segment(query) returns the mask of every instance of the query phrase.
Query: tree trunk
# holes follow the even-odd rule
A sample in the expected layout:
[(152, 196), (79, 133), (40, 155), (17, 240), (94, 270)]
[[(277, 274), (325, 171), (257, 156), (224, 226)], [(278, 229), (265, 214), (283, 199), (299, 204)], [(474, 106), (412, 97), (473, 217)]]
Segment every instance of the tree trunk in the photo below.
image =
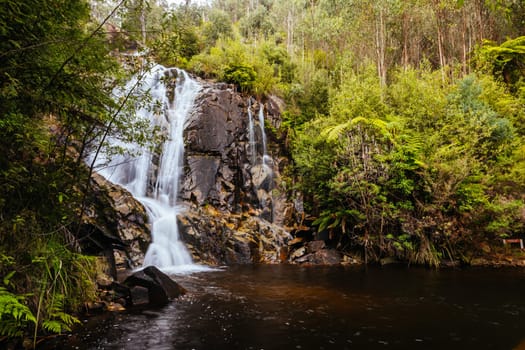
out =
[(292, 6), (292, 10), (288, 10), (287, 21), (287, 50), (289, 55), (292, 55), (293, 51), (294, 33), (294, 29), (293, 8), (293, 4)]
[(437, 38), (439, 61), (441, 71), (442, 81), (445, 85), (445, 67), (446, 63), (444, 49), (443, 44), (444, 46), (443, 23), (442, 24), (443, 16), (443, 10), (439, 9), (440, 4), (439, 0), (434, 1), (436, 22)]
[(142, 41), (143, 47), (146, 47), (146, 5), (144, 0), (143, 0), (141, 6), (140, 22), (141, 26)]
[(462, 10), (462, 15), (463, 19), (462, 24), (462, 66), (463, 73), (464, 75), (468, 74), (467, 70), (468, 70), (467, 58), (469, 49), (467, 45), (467, 36), (468, 28), (467, 19), (467, 15), (465, 5)]
[(378, 74), (381, 86), (385, 87), (386, 83), (386, 75), (385, 52), (385, 48), (386, 44), (385, 35), (386, 28), (385, 27), (383, 6), (379, 6), (379, 13), (376, 19), (376, 44), (377, 64)]
[(408, 69), (409, 61), (408, 57), (409, 57), (408, 49), (409, 33), (409, 17), (408, 13), (405, 11), (403, 12), (402, 23), (402, 27), (403, 45), (402, 60), (402, 64), (405, 71)]

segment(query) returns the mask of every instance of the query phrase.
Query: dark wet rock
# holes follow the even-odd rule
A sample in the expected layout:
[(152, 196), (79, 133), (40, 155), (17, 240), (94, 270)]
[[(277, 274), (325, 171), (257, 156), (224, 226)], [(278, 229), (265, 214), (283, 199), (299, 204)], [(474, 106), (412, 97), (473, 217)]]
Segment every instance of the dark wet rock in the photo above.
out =
[(216, 182), (218, 174), (217, 172), (220, 161), (220, 159), (216, 157), (205, 155), (192, 155), (187, 157), (186, 161), (188, 165), (188, 171), (185, 177), (184, 188), (186, 188), (189, 193), (189, 198), (199, 204), (203, 204), (207, 202), (217, 202), (219, 199)]
[(277, 96), (272, 95), (268, 96), (268, 100), (266, 102), (265, 106), (268, 113), (268, 119), (273, 128), (278, 129), (281, 127), (282, 120), (280, 116), (282, 111), (285, 109), (285, 102)]
[[(184, 133), (186, 142), (185, 153), (185, 171), (181, 180), (180, 199), (188, 204), (188, 210), (179, 216), (180, 235), (197, 262), (216, 265), (246, 263), (276, 263), (288, 260), (288, 242), (291, 238), (288, 228), (297, 226), (295, 208), (288, 196), (286, 185), (281, 179), (280, 171), (285, 167), (288, 161), (276, 135), (266, 129), (268, 157), (263, 165), (262, 135), (258, 118), (260, 103), (253, 98), (248, 99), (224, 84), (205, 84), (201, 94), (197, 97), (195, 108), (188, 117)], [(264, 102), (265, 120), (278, 129), (283, 103), (277, 97), (271, 97)], [(249, 123), (248, 110), (250, 104), (254, 120), (255, 147), (249, 143)]]
[[(201, 94), (197, 97), (194, 109), (187, 119), (184, 134), (186, 142), (185, 155), (185, 172), (182, 179), (180, 196), (182, 200), (202, 206), (211, 205), (224, 213), (238, 214), (252, 209), (259, 210), (267, 221), (283, 226), (292, 225), (293, 213), (293, 206), (286, 196), (286, 189), (281, 181), (280, 172), (288, 161), (276, 137), (270, 130), (266, 130), (268, 151), (267, 165), (263, 165), (262, 135), (257, 114), (261, 104), (251, 97), (251, 107), (254, 119), (255, 153), (249, 139), (248, 98), (221, 84), (205, 84)], [(271, 96), (265, 103), (265, 118), (269, 121), (279, 121), (283, 101)]]
[(116, 271), (118, 267), (129, 268), (134, 268), (139, 266), (143, 263), (144, 255), (151, 240), (147, 214), (143, 205), (139, 202), (125, 189), (108, 181), (97, 173), (92, 173), (92, 191), (89, 198), (89, 204), (85, 210), (85, 217), (79, 231), (78, 244), (77, 249), (85, 253), (104, 256), (107, 268), (106, 273), (114, 279), (116, 278)]
[(343, 260), (341, 253), (336, 250), (332, 249), (322, 249), (315, 252), (304, 255), (299, 258), (297, 258), (294, 262), (302, 264), (304, 263), (308, 264), (321, 265), (334, 265), (341, 264)]
[(146, 290), (147, 292), (147, 300), (150, 305), (157, 306), (166, 305), (169, 301), (186, 293), (185, 289), (157, 268), (153, 266), (148, 266), (142, 270), (135, 272), (124, 280), (124, 285), (130, 288), (131, 294), (131, 301), (133, 305), (144, 303)]
[(307, 243), (307, 251), (310, 253), (314, 253), (326, 248), (326, 244), (325, 241), (321, 240), (315, 240), (317, 241), (312, 241)]

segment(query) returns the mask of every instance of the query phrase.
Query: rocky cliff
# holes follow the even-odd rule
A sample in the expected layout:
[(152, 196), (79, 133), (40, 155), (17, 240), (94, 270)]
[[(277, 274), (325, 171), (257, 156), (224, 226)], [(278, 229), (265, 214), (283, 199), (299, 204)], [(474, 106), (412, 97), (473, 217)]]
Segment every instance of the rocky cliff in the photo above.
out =
[[(254, 121), (250, 132), (248, 109), (256, 116), (261, 107), (260, 102), (235, 92), (230, 85), (223, 84), (206, 84), (198, 98), (185, 128), (185, 173), (182, 180), (180, 199), (188, 204), (188, 210), (179, 217), (181, 235), (187, 244), (195, 260), (213, 264), (250, 263), (271, 263), (284, 261), (288, 258), (287, 243), (291, 237), (285, 227), (292, 225), (294, 207), (287, 199), (285, 185), (281, 179), (280, 171), (286, 163), (272, 129), (281, 118), (278, 99), (271, 99), (264, 102), (265, 130), (268, 141), (267, 159), (263, 159), (263, 133), (258, 120)], [(252, 141), (249, 136), (251, 131), (254, 136)]]

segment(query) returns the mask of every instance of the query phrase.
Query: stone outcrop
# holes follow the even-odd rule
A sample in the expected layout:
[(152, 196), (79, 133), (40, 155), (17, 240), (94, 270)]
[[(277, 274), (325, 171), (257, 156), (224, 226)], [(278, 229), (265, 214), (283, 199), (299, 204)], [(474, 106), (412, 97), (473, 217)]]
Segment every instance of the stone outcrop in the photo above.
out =
[[(306, 262), (332, 263), (338, 258), (330, 251), (323, 249), (313, 252), (305, 246), (305, 254), (298, 254), (296, 250), (306, 243), (308, 239), (301, 240), (300, 244), (288, 245), (292, 238), (291, 229), (303, 226), (304, 214), (300, 200), (291, 200), (291, 192), (281, 177), (281, 171), (288, 165), (284, 143), (275, 132), (280, 126), (283, 103), (278, 97), (269, 97), (262, 101), (236, 93), (230, 85), (203, 83), (203, 88), (195, 102), (195, 106), (187, 118), (184, 133), (185, 145), (184, 172), (180, 182), (179, 203), (184, 203), (187, 209), (178, 218), (180, 236), (189, 249), (196, 262), (213, 265), (255, 263)], [(93, 177), (99, 199), (94, 208), (90, 209), (91, 225), (111, 242), (110, 246), (115, 252), (116, 264), (131, 267), (140, 266), (150, 241), (149, 229), (144, 208), (125, 190), (109, 183), (95, 173)], [(267, 149), (263, 148), (263, 137), (258, 112), (264, 103), (265, 132)], [(253, 115), (253, 127), (251, 133), (248, 112), (250, 107)], [(295, 249), (293, 257), (289, 253), (291, 248)], [(254, 135), (254, 142), (250, 142), (250, 134)]]
[(248, 213), (226, 215), (210, 207), (198, 208), (200, 209), (189, 210), (179, 216), (179, 230), (186, 245), (197, 262), (214, 265), (224, 265), (254, 263), (280, 263), (285, 262), (288, 256), (287, 242), (290, 238), (290, 234), (281, 227)]
[[(224, 84), (206, 84), (196, 101), (195, 108), (186, 122), (185, 135), (185, 173), (181, 182), (180, 200), (187, 203), (189, 209), (179, 216), (179, 232), (196, 261), (213, 265), (244, 263), (276, 263), (286, 261), (288, 257), (288, 242), (292, 237), (284, 227), (293, 225), (294, 206), (287, 198), (287, 190), (281, 180), (280, 171), (287, 162), (274, 134), (268, 130), (268, 159), (263, 163), (263, 149), (261, 129), (257, 118), (260, 102), (241, 95)], [(270, 98), (265, 103), (265, 118), (270, 125), (279, 126), (282, 103), (278, 98)], [(255, 145), (249, 142), (248, 109), (250, 104), (252, 109), (254, 120)]]
[[(135, 268), (142, 265), (145, 253), (151, 241), (150, 229), (147, 214), (143, 205), (139, 202), (125, 189), (108, 181), (103, 177), (95, 173), (92, 175), (93, 193), (93, 199), (90, 206), (86, 210), (86, 218), (82, 230), (83, 240), (83, 249), (96, 254), (104, 249), (110, 264), (127, 268)], [(111, 275), (115, 276), (115, 271), (111, 271)]]

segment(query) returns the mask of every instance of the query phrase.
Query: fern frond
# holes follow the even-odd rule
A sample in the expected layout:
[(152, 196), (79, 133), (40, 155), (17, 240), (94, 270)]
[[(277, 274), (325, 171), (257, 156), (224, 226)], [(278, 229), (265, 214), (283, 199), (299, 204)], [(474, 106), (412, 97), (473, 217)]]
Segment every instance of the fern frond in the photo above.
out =
[(58, 334), (63, 332), (64, 331), (70, 331), (71, 329), (58, 320), (44, 320), (42, 323), (42, 328), (47, 331)]
[(0, 287), (0, 336), (4, 336), (13, 337), (22, 335), (24, 329), (27, 325), (27, 323), (31, 323), (36, 324), (36, 319), (29, 308), (21, 302), (25, 299), (21, 296), (18, 296), (10, 292), (5, 287)]
[(326, 137), (327, 141), (332, 142), (337, 140), (343, 132), (347, 130), (350, 126), (350, 122), (346, 122), (344, 123), (329, 127), (321, 131), (321, 136)]

